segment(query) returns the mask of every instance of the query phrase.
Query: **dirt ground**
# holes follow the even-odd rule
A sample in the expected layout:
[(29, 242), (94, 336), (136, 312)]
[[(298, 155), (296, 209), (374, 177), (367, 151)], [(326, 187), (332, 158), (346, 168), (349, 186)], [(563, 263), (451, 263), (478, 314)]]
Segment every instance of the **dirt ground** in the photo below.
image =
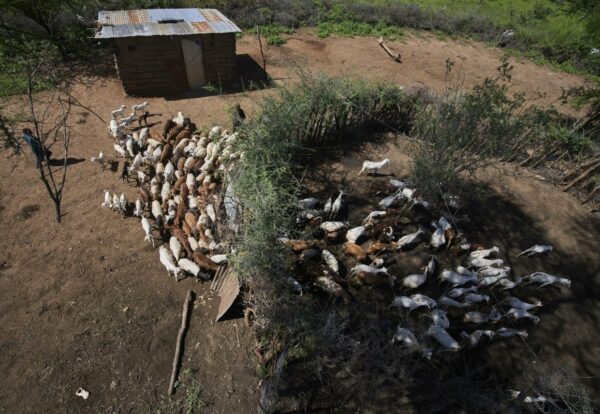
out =
[[(378, 44), (377, 39), (358, 37), (353, 38), (335, 37), (323, 39), (302, 32), (291, 35), (284, 46), (268, 48), (266, 53), (268, 65), (267, 70), (275, 79), (284, 82), (291, 76), (289, 67), (294, 66), (308, 70), (313, 73), (324, 72), (335, 75), (361, 75), (384, 81), (390, 81), (407, 87), (416, 86), (424, 86), (440, 93), (448, 85), (455, 86), (457, 82), (468, 88), (480, 82), (486, 77), (494, 74), (504, 53), (502, 49), (488, 47), (480, 43), (471, 41), (442, 40), (427, 34), (419, 36), (411, 34), (402, 40), (388, 42), (388, 46), (402, 56), (402, 63), (397, 63), (390, 58)], [(547, 67), (539, 66), (529, 61), (510, 58), (510, 63), (514, 66), (511, 83), (511, 91), (525, 94), (530, 103), (542, 106), (557, 104), (563, 89), (581, 84), (582, 80), (577, 76), (555, 71)], [(239, 52), (245, 53), (247, 47), (256, 48), (256, 39), (249, 37), (245, 37), (239, 41)], [(446, 75), (446, 59), (455, 63), (449, 78)], [(262, 62), (256, 52), (250, 52), (257, 62)], [(562, 108), (567, 111), (572, 112), (571, 108)]]
[[(158, 261), (158, 254), (143, 242), (143, 232), (137, 220), (125, 219), (100, 208), (103, 189), (126, 194), (134, 200), (134, 185), (119, 182), (117, 171), (102, 170), (88, 159), (100, 151), (111, 154), (112, 141), (107, 137), (106, 123), (82, 114), (75, 131), (63, 208), (63, 224), (53, 223), (53, 208), (36, 176), (33, 158), (26, 147), (23, 156), (2, 155), (0, 191), (1, 228), (3, 235), (0, 245), (0, 413), (152, 412), (168, 405), (166, 393), (182, 306), (187, 289), (193, 289), (198, 297), (193, 310), (182, 369), (189, 369), (202, 388), (199, 396), (210, 413), (255, 412), (257, 381), (252, 355), (255, 339), (241, 318), (213, 324), (217, 300), (206, 286), (187, 279), (175, 284)], [(596, 241), (600, 230), (599, 219), (586, 213), (574, 200), (548, 184), (535, 181), (526, 170), (504, 169), (489, 171), (477, 181), (487, 196), (471, 213), (484, 238), (512, 253), (535, 242), (554, 243), (558, 252), (544, 264), (544, 269), (573, 277), (573, 287), (548, 313), (529, 341), (534, 350), (555, 363), (568, 366), (598, 392), (598, 346), (594, 336), (600, 311), (598, 304), (599, 260)], [(439, 91), (444, 86), (446, 57), (463, 63), (464, 81), (467, 86), (494, 72), (501, 52), (476, 43), (413, 37), (389, 45), (402, 53), (404, 64), (397, 64), (387, 57), (372, 38), (342, 38), (320, 39), (303, 32), (292, 35), (284, 47), (267, 47), (268, 71), (278, 84), (295, 79), (293, 65), (301, 64), (315, 72), (360, 74), (405, 85), (423, 84)], [(152, 112), (167, 116), (183, 110), (198, 125), (230, 124), (226, 110), (238, 101), (250, 115), (257, 99), (271, 90), (246, 92), (238, 91), (222, 95), (190, 95), (148, 99)], [(513, 90), (532, 95), (542, 91), (541, 105), (554, 102), (563, 88), (581, 83), (581, 79), (525, 62), (514, 64)], [(82, 79), (75, 89), (75, 96), (105, 119), (120, 105), (139, 103), (141, 98), (127, 98), (115, 77)], [(238, 41), (238, 54), (255, 68), (261, 60), (255, 39), (246, 37)], [(91, 392), (87, 401), (74, 395), (79, 386)], [(518, 263), (515, 268), (523, 272), (538, 263)], [(397, 150), (393, 165), (407, 162)], [(15, 99), (16, 112), (23, 104)]]

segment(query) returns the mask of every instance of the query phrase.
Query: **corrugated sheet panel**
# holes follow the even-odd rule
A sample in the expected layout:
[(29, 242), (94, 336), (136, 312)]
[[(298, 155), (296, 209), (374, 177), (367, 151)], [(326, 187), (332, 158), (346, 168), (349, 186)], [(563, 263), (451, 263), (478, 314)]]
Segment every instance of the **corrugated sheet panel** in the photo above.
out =
[(147, 12), (150, 21), (157, 22), (168, 20), (181, 20), (187, 22), (202, 22), (206, 21), (206, 20), (200, 11), (200, 9), (148, 9)]
[(148, 17), (148, 14), (146, 10), (129, 10), (127, 13), (129, 18), (129, 22), (130, 24), (134, 24), (147, 23), (151, 21)]
[(219, 21), (221, 22), (210, 22), (209, 24), (213, 32), (218, 33), (228, 33), (237, 32), (241, 31), (237, 27), (236, 25), (231, 22)]
[(103, 11), (99, 12), (98, 20), (102, 29), (96, 33), (95, 38), (112, 38), (144, 36), (188, 35), (193, 34), (220, 33), (231, 33), (240, 32), (239, 28), (216, 9), (158, 9), (115, 11)]
[(108, 24), (109, 25), (122, 25), (130, 23), (129, 18), (128, 11), (100, 11), (98, 17), (98, 22), (102, 25)]

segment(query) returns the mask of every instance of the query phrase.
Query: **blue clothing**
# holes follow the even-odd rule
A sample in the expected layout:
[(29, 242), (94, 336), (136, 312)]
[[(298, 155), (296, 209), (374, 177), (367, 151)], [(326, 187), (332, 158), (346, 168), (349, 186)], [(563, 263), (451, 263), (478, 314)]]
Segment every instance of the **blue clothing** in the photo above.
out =
[(39, 165), (43, 159), (43, 152), (40, 144), (39, 141), (30, 135), (26, 133), (22, 133), (22, 139), (29, 145), (33, 153), (36, 157), (36, 162), (38, 166), (40, 166)]

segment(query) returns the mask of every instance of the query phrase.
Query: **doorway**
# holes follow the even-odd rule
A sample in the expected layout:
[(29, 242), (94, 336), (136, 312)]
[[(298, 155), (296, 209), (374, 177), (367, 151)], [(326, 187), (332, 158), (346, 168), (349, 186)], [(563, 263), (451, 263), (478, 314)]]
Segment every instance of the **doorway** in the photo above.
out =
[(195, 41), (186, 39), (182, 39), (181, 42), (185, 67), (189, 89), (194, 90), (200, 90), (205, 84), (205, 74), (201, 41)]

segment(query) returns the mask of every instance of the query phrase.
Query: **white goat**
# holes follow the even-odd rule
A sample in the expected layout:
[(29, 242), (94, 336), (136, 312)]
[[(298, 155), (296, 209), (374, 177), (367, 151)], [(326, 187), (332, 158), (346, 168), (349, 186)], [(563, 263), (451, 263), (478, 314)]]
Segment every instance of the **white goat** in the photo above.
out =
[(123, 118), (124, 114), (124, 111), (126, 107), (125, 105), (121, 105), (119, 108), (111, 112), (112, 118), (116, 120), (117, 117), (119, 117)]
[(178, 115), (171, 120), (177, 124), (177, 125), (182, 126), (184, 122), (184, 117), (185, 119), (183, 112), (180, 111), (176, 114)]
[(112, 138), (116, 139), (120, 137), (122, 135), (121, 128), (114, 119), (110, 121), (108, 128), (109, 133)]
[(132, 136), (131, 135), (127, 135), (126, 145), (126, 149), (130, 156), (133, 157), (135, 156), (135, 152), (134, 149), (135, 145), (134, 144), (134, 140)]
[(390, 160), (386, 158), (386, 159), (383, 160), (378, 162), (368, 161), (368, 160), (363, 162), (362, 168), (360, 172), (359, 171), (359, 175), (362, 175), (363, 172), (367, 172), (367, 174), (379, 171), (380, 170), (386, 166), (390, 166)]
[(132, 112), (129, 116), (121, 119), (121, 123), (118, 125), (126, 126), (130, 124), (132, 122), (138, 119), (136, 114)]
[(115, 154), (116, 152), (117, 156), (119, 156), (123, 157), (127, 157), (127, 151), (120, 145), (116, 143), (114, 145)]
[(144, 240), (151, 243), (153, 248), (155, 247), (153, 235), (152, 237), (152, 231), (150, 223), (146, 217), (142, 217), (141, 219), (141, 223), (145, 234), (145, 238)]
[(139, 111), (144, 111), (149, 104), (146, 100), (145, 102), (142, 103), (137, 105), (133, 105), (132, 107), (133, 113), (137, 113)]
[(156, 222), (159, 227), (161, 227), (164, 222), (164, 217), (160, 202), (157, 200), (153, 200), (152, 203), (151, 208), (152, 214), (155, 218)]
[(181, 272), (181, 268), (176, 265), (174, 260), (169, 250), (164, 244), (159, 247), (159, 254), (161, 263), (166, 267), (169, 277), (172, 273), (177, 281), (178, 277)]
[(130, 171), (135, 172), (136, 172), (143, 162), (143, 158), (141, 154), (136, 154), (132, 163), (130, 167)]
[(113, 194), (112, 206), (112, 210), (115, 211), (119, 211), (120, 209), (120, 200), (118, 195), (117, 194)]
[(133, 214), (136, 217), (141, 217), (143, 214), (143, 210), (144, 212), (142, 201), (138, 198), (137, 197), (135, 204), (135, 208)]
[(178, 239), (176, 237), (172, 236), (169, 240), (169, 246), (172, 253), (175, 258), (175, 260), (179, 260), (181, 256), (182, 250), (182, 246)]
[(102, 208), (112, 208), (112, 198), (110, 192), (107, 190), (105, 190), (104, 193), (104, 201), (101, 205)]
[(126, 195), (123, 193), (122, 193), (119, 200), (119, 210), (123, 215), (125, 217), (127, 213), (128, 203), (128, 201)]
[(105, 166), (104, 164), (105, 160), (104, 155), (102, 151), (101, 150), (98, 156), (98, 157), (93, 156), (91, 159), (92, 162), (97, 162), (101, 167), (104, 171)]
[(188, 259), (184, 258), (178, 260), (178, 266), (186, 272), (192, 274), (195, 278), (196, 276), (197, 278), (201, 271), (200, 267), (194, 262)]
[(147, 177), (145, 173), (141, 171), (137, 171), (137, 178), (140, 185), (143, 185), (145, 182)]

